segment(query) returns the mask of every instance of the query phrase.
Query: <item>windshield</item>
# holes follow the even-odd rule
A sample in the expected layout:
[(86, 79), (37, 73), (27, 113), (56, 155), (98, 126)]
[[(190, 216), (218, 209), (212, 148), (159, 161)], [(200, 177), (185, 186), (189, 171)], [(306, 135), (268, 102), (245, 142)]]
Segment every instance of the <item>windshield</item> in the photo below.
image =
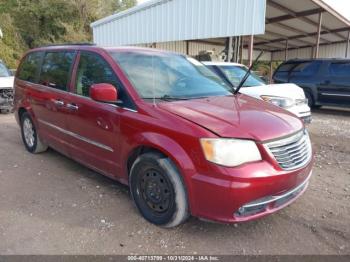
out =
[[(228, 66), (224, 65), (226, 66), (219, 66), (220, 69), (231, 83), (235, 86), (239, 86), (238, 85), (248, 70), (244, 67), (240, 66)], [(252, 72), (250, 72), (250, 74), (243, 86), (244, 87), (260, 86), (265, 85), (264, 81), (258, 76)]]
[(134, 52), (110, 52), (113, 58), (119, 64), (130, 80), (140, 96), (145, 99), (158, 98), (176, 98), (189, 99), (213, 96), (223, 96), (232, 94), (228, 85), (220, 78), (216, 74), (212, 72), (202, 64), (194, 59), (185, 57), (180, 55), (149, 52), (138, 53)]
[(6, 67), (5, 65), (0, 62), (0, 77), (7, 77), (11, 76), (10, 72), (9, 71)]

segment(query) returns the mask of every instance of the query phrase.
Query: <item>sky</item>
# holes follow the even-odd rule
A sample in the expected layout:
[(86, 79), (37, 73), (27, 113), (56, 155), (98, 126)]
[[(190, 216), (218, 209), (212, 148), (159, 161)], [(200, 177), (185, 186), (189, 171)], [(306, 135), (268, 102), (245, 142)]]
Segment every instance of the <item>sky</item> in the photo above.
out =
[[(341, 14), (350, 20), (350, 0), (322, 0), (325, 2), (336, 10)], [(145, 2), (150, 0), (138, 0), (139, 3)]]
[(332, 7), (341, 14), (345, 17), (350, 20), (350, 1), (348, 0), (324, 0), (324, 2), (325, 2)]

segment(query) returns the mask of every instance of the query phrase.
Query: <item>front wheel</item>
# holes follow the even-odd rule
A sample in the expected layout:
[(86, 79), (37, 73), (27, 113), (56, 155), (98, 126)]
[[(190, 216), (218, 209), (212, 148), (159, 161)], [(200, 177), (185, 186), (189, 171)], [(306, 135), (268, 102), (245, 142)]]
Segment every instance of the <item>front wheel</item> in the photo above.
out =
[(47, 150), (48, 146), (41, 141), (39, 137), (32, 119), (29, 114), (26, 112), (22, 114), (21, 119), (21, 133), (23, 142), (27, 150), (32, 153), (38, 153), (43, 152)]
[(304, 91), (305, 95), (305, 96), (308, 100), (308, 106), (311, 108), (319, 108), (322, 106), (316, 105), (315, 106), (315, 101), (313, 97), (309, 91)]
[(185, 188), (179, 173), (171, 160), (158, 153), (145, 153), (137, 158), (132, 167), (130, 172), (129, 181), (130, 189), (132, 197), (138, 209), (145, 219), (154, 224), (169, 228), (178, 226), (182, 223), (189, 217), (188, 204)]

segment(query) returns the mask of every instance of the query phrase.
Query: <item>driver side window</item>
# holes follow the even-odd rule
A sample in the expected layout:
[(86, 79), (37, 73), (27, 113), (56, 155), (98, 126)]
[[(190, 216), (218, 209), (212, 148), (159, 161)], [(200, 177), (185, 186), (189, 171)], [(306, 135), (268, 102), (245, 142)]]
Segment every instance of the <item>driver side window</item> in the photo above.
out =
[(118, 94), (118, 98), (123, 102), (122, 107), (134, 108), (133, 104), (123, 88), (122, 84), (109, 65), (100, 55), (91, 52), (81, 51), (80, 56), (79, 63), (76, 75), (76, 87), (75, 85), (76, 94), (87, 97), (91, 96), (90, 95), (90, 88), (93, 84), (106, 83), (111, 84), (117, 88)]
[(77, 73), (76, 84), (76, 94), (84, 96), (89, 97), (89, 90), (91, 85), (101, 83), (108, 83), (113, 85), (118, 88), (119, 82), (114, 74), (112, 70), (104, 59), (98, 55), (92, 54), (94, 53), (81, 52)]

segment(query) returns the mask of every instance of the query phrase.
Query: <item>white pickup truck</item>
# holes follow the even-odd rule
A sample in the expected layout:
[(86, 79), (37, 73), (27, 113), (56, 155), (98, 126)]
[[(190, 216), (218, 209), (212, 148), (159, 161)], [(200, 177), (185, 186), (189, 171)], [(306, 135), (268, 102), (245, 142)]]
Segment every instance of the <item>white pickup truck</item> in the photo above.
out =
[[(241, 93), (257, 98), (281, 107), (291, 112), (299, 117), (306, 123), (311, 123), (311, 112), (306, 99), (303, 89), (294, 84), (276, 84), (266, 85), (264, 81), (258, 76), (251, 72), (248, 78), (243, 86), (240, 90)], [(202, 63), (219, 75), (224, 80), (236, 87), (249, 69), (245, 66), (237, 63), (215, 62), (204, 62)]]
[(1, 60), (0, 61), (0, 113), (4, 112), (8, 112), (12, 110), (13, 104), (13, 93), (14, 91), (13, 86), (14, 82), (14, 78), (12, 74)]

